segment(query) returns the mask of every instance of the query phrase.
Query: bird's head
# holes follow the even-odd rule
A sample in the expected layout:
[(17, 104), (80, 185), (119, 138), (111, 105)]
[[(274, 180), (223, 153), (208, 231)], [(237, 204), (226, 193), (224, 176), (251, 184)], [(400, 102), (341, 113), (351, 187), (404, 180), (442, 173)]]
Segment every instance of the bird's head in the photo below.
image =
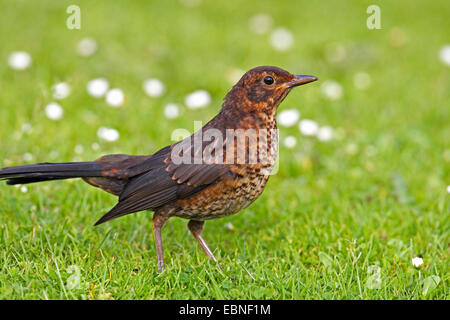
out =
[(234, 107), (245, 108), (245, 111), (275, 111), (278, 106), (293, 88), (304, 84), (318, 80), (316, 77), (308, 75), (294, 75), (280, 68), (272, 66), (260, 66), (247, 71), (227, 95), (225, 101), (225, 105), (234, 105)]

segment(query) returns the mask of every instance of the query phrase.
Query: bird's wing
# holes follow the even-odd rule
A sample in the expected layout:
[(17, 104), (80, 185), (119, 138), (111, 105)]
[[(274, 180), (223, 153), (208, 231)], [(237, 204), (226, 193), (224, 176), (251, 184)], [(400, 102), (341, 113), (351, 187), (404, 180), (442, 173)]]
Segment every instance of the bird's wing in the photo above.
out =
[(96, 224), (97, 225), (107, 221), (130, 213), (151, 209), (155, 209), (176, 200), (186, 198), (197, 193), (216, 182), (229, 171), (228, 166), (223, 164), (183, 164), (175, 164), (170, 154), (174, 145), (165, 148), (156, 153), (154, 159), (150, 158), (139, 165), (139, 171), (146, 166), (149, 170), (132, 178), (131, 178), (124, 187), (120, 194), (118, 204), (100, 219)]

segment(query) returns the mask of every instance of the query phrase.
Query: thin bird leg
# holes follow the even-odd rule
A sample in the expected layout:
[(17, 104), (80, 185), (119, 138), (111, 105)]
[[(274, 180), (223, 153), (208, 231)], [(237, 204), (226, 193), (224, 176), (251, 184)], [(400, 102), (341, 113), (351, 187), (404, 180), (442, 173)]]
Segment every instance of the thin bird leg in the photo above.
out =
[[(217, 262), (217, 260), (209, 248), (204, 240), (201, 235), (203, 228), (204, 221), (190, 220), (188, 224), (188, 227), (191, 233), (201, 246), (206, 255), (214, 261)], [(222, 268), (219, 263), (219, 266), (222, 270)]]
[(158, 271), (163, 271), (165, 267), (164, 265), (163, 252), (161, 234), (161, 230), (162, 228), (165, 224), (168, 219), (168, 217), (162, 216), (155, 213), (153, 217), (153, 227), (155, 243), (157, 253), (158, 263)]

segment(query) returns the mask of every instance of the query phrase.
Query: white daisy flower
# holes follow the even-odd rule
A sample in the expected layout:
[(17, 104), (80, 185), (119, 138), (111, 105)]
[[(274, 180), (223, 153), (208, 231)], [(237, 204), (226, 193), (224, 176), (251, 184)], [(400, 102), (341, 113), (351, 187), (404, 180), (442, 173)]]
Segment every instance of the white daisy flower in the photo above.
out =
[(338, 43), (331, 43), (325, 47), (325, 59), (330, 63), (337, 63), (341, 62), (346, 58), (347, 52), (346, 48), (342, 44)]
[(416, 267), (418, 267), (422, 265), (423, 263), (423, 259), (420, 257), (415, 257), (413, 258), (412, 259), (412, 264)]
[(371, 78), (369, 74), (364, 72), (359, 72), (354, 75), (354, 84), (357, 89), (363, 90), (368, 88), (371, 84)]
[(8, 61), (9, 66), (14, 69), (17, 70), (24, 70), (28, 68), (31, 64), (32, 60), (31, 55), (26, 52), (22, 51), (18, 51), (10, 54)]
[(91, 146), (91, 148), (95, 151), (99, 150), (100, 149), (100, 145), (97, 143), (93, 143)]
[(225, 226), (227, 230), (232, 231), (232, 232), (236, 230), (235, 229), (231, 222), (227, 222)]
[(179, 113), (179, 109), (178, 105), (173, 103), (170, 103), (165, 106), (164, 111), (165, 116), (169, 119), (173, 119), (178, 117), (180, 112)]
[(191, 109), (203, 108), (210, 104), (211, 100), (211, 96), (210, 95), (207, 91), (203, 90), (198, 90), (193, 92), (186, 96), (185, 101), (186, 106)]
[(440, 58), (441, 60), (445, 65), (450, 66), (450, 45), (446, 45), (442, 47), (439, 53)]
[(24, 123), (22, 126), (22, 132), (27, 133), (31, 133), (33, 129), (31, 124), (29, 123)]
[(350, 155), (354, 155), (358, 153), (359, 149), (358, 145), (354, 143), (349, 143), (345, 148), (346, 153)]
[(448, 185), (447, 187), (447, 191), (450, 195), (450, 185)]
[(145, 80), (143, 86), (144, 90), (148, 96), (153, 97), (158, 97), (162, 95), (164, 93), (165, 89), (163, 82), (158, 79), (154, 78), (150, 78), (150, 79)]
[(296, 124), (300, 117), (300, 114), (298, 110), (294, 109), (287, 109), (289, 110), (284, 110), (279, 113), (277, 119), (278, 117), (278, 123), (282, 126), (286, 127), (290, 127)]
[(322, 126), (324, 127), (320, 127), (317, 133), (317, 136), (318, 140), (325, 142), (330, 140), (333, 139), (334, 133), (333, 129), (329, 126)]
[(54, 99), (59, 99), (57, 100), (63, 99), (69, 96), (71, 90), (69, 84), (65, 82), (59, 82), (61, 83), (56, 83), (52, 88), (52, 95)]
[(88, 82), (87, 86), (87, 90), (90, 95), (95, 98), (99, 98), (104, 96), (108, 90), (109, 88), (109, 84), (107, 80), (103, 78), (98, 78), (92, 80)]
[(236, 68), (231, 68), (227, 71), (226, 76), (226, 78), (229, 83), (233, 85), (239, 81), (244, 74), (245, 72), (244, 70)]
[(341, 85), (337, 82), (333, 80), (326, 80), (321, 86), (321, 90), (324, 96), (330, 100), (337, 100), (341, 98), (343, 93), (343, 90)]
[(84, 150), (84, 147), (81, 145), (76, 145), (74, 149), (74, 152), (77, 154), (82, 154)]
[(121, 89), (117, 88), (113, 88), (106, 93), (106, 102), (109, 106), (113, 107), (117, 107), (121, 106), (124, 102), (125, 97), (123, 92)]
[(299, 124), (299, 129), (301, 133), (307, 136), (309, 136), (316, 135), (319, 129), (319, 128), (318, 124), (314, 121), (309, 119), (303, 119), (305, 120), (301, 120)]
[(97, 48), (97, 43), (95, 39), (91, 38), (85, 38), (81, 40), (80, 40), (77, 45), (77, 52), (80, 56), (84, 56), (85, 57), (90, 56), (96, 52)]
[(266, 14), (256, 14), (250, 18), (248, 24), (251, 31), (256, 34), (264, 34), (268, 32), (272, 26), (273, 22), (273, 20), (271, 16)]
[(23, 159), (25, 162), (29, 162), (33, 160), (33, 155), (31, 153), (27, 152), (24, 154), (23, 155)]
[(377, 148), (374, 146), (370, 145), (365, 148), (365, 155), (369, 157), (371, 157), (375, 156), (378, 152)]
[(270, 43), (275, 50), (280, 51), (286, 51), (292, 47), (294, 40), (294, 39), (293, 35), (291, 31), (285, 28), (281, 27), (280, 27), (278, 28), (277, 28), (271, 33), (270, 38)]
[(50, 159), (55, 159), (59, 157), (59, 152), (55, 150), (54, 150), (50, 152), (49, 155)]
[(289, 148), (293, 148), (295, 147), (297, 143), (297, 139), (293, 136), (288, 136), (284, 138), (283, 142), (285, 147)]
[(115, 129), (107, 127), (100, 127), (97, 132), (98, 137), (101, 139), (111, 142), (118, 140), (120, 135), (119, 136), (119, 132)]
[(28, 189), (26, 186), (22, 186), (21, 185), (20, 190), (22, 193), (25, 193), (29, 190)]
[(55, 102), (51, 102), (53, 103), (49, 103), (45, 108), (45, 112), (48, 118), (54, 120), (59, 120), (63, 117), (64, 111), (62, 107), (57, 103)]

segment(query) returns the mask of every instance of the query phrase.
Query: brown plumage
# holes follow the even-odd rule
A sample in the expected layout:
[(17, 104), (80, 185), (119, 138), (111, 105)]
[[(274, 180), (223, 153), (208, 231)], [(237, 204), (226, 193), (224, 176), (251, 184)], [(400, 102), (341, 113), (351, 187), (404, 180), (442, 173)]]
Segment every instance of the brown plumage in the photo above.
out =
[[(153, 155), (143, 156), (121, 155), (108, 155), (92, 162), (58, 163), (46, 163), (5, 168), (0, 171), (0, 179), (7, 179), (7, 184), (19, 184), (80, 177), (90, 184), (118, 196), (120, 201), (95, 224), (97, 225), (127, 214), (144, 210), (154, 210), (153, 223), (159, 270), (164, 268), (161, 237), (161, 229), (169, 218), (174, 216), (189, 219), (188, 228), (210, 258), (216, 259), (201, 236), (204, 221), (234, 214), (251, 204), (263, 191), (277, 155), (277, 135), (272, 133), (276, 128), (276, 109), (293, 87), (317, 80), (314, 76), (295, 76), (280, 68), (269, 66), (262, 66), (250, 70), (242, 77), (226, 96), (220, 112), (199, 131), (190, 137), (160, 150)], [(195, 145), (196, 137), (203, 137), (199, 144)], [(207, 139), (209, 132), (214, 135)], [(180, 158), (190, 160), (180, 162)]]

